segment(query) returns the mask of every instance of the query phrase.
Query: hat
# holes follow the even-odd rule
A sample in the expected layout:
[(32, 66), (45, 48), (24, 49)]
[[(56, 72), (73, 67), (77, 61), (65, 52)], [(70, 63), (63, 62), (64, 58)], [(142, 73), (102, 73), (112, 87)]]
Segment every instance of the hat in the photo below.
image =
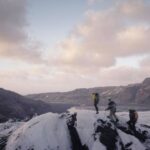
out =
[(132, 113), (136, 111), (134, 109), (130, 109), (129, 112)]

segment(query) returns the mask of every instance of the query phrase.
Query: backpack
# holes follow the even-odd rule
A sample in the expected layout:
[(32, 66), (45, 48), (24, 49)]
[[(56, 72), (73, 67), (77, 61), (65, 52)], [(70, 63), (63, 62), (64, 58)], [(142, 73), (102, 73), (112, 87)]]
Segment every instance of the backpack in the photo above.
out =
[(129, 116), (131, 121), (136, 122), (137, 122), (138, 118), (138, 114), (136, 110), (129, 110)]
[(99, 100), (99, 94), (97, 92), (95, 96), (96, 96), (96, 101), (98, 104)]

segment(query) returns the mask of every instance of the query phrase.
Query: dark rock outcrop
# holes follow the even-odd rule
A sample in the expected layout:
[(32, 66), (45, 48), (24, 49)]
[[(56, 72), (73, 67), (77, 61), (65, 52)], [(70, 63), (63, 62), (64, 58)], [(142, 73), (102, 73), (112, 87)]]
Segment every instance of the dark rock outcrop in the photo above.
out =
[[(135, 140), (131, 138), (127, 141), (125, 140), (125, 136), (122, 135), (125, 134), (123, 135), (129, 136), (127, 135), (134, 137), (134, 138), (139, 140), (147, 149), (146, 150), (150, 149), (149, 148), (149, 144), (146, 143), (148, 143), (150, 139), (149, 135), (149, 131), (146, 125), (140, 125), (144, 127), (142, 128), (136, 127), (136, 130), (132, 130), (127, 124), (128, 123), (121, 124), (123, 123), (116, 123), (118, 124), (111, 122), (113, 121), (98, 119), (96, 123), (95, 121), (95, 132), (94, 136), (96, 137), (95, 140), (95, 141), (98, 140), (105, 146), (107, 150), (114, 150), (118, 149), (123, 150), (132, 150), (132, 149), (134, 145)], [(120, 134), (121, 131), (123, 134)]]

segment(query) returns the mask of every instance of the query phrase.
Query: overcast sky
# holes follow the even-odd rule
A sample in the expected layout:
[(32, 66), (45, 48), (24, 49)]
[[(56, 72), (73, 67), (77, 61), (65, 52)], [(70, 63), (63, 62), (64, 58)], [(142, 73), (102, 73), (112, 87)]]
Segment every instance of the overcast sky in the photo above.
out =
[(78, 88), (85, 88), (101, 86), (116, 85), (125, 85), (132, 83), (140, 82), (145, 78), (150, 76), (150, 0), (0, 0), (0, 87), (14, 91), (22, 94), (72, 90)]

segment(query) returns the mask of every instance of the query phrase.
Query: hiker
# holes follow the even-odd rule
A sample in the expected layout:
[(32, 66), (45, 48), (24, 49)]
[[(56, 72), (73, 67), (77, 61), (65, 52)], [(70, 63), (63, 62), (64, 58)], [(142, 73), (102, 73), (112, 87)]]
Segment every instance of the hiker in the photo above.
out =
[(119, 121), (115, 113), (116, 113), (116, 103), (115, 102), (110, 99), (112, 98), (109, 98), (108, 101), (109, 101), (108, 104), (108, 108), (104, 110), (110, 110), (110, 113), (109, 118), (114, 121), (118, 122)]
[(98, 106), (97, 106), (99, 102), (99, 94), (97, 93), (93, 93), (92, 96), (93, 99), (96, 112), (97, 115), (99, 112)]
[(130, 119), (127, 123), (129, 126), (131, 130), (136, 131), (135, 125), (138, 119), (138, 112), (137, 114), (136, 110), (131, 109), (130, 111), (129, 109), (129, 119)]

